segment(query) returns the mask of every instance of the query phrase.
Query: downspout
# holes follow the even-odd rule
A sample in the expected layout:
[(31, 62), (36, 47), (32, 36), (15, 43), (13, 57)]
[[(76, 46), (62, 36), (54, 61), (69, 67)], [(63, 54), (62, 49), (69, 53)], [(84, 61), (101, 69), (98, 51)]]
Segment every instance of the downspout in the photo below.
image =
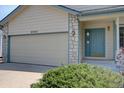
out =
[(10, 36), (8, 36), (8, 41), (7, 54), (7, 63), (10, 63)]
[(113, 57), (115, 60), (115, 53), (117, 48), (116, 43), (117, 45), (116, 41), (117, 43), (116, 38), (116, 25), (114, 20), (113, 22)]
[(117, 48), (116, 50), (119, 50), (120, 45), (119, 44), (120, 39), (119, 36), (119, 32), (120, 34), (119, 29), (119, 17), (117, 17), (116, 20), (116, 36), (117, 42), (116, 40), (117, 45), (116, 49)]

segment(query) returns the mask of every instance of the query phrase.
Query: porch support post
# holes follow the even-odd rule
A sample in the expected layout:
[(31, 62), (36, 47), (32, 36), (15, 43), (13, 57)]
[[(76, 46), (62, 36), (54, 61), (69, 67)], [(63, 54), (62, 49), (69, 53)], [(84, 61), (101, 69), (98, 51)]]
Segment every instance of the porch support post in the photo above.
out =
[(120, 41), (119, 36), (119, 17), (117, 17), (116, 20), (116, 40), (117, 38), (116, 43), (116, 50), (118, 50), (120, 46), (119, 41)]

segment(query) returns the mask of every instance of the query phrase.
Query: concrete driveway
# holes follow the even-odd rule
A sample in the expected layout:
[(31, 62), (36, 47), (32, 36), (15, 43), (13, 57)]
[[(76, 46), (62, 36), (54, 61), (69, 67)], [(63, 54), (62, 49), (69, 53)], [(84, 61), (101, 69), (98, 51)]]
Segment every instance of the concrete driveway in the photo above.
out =
[(44, 72), (45, 72), (49, 69), (54, 68), (52, 67), (45, 66), (33, 65), (25, 64), (9, 63), (3, 63), (1, 64), (0, 65), (0, 88), (29, 88), (32, 83), (37, 81), (38, 79), (42, 77)]

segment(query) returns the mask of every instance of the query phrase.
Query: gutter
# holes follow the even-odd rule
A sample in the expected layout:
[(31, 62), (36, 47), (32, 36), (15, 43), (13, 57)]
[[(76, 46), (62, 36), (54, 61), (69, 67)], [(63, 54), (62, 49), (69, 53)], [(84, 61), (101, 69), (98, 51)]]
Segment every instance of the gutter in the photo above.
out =
[(58, 8), (65, 11), (66, 12), (72, 14), (77, 15), (81, 14), (79, 13), (81, 12), (74, 9), (69, 8), (63, 5), (54, 5), (54, 7)]
[(80, 14), (81, 12), (71, 8), (69, 8), (63, 5), (57, 5), (62, 8), (67, 9), (76, 14)]
[(102, 14), (113, 13), (120, 12), (124, 12), (124, 5), (119, 5), (121, 6), (115, 6), (107, 8), (96, 9), (84, 11), (83, 10), (80, 14), (80, 16), (84, 16), (93, 15)]

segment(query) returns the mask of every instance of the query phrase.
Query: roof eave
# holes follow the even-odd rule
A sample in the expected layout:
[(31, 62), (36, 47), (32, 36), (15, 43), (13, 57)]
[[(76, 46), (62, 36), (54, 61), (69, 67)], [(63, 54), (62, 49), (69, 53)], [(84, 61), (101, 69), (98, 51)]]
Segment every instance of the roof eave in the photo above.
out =
[(15, 9), (13, 11), (0, 21), (0, 25), (3, 25), (7, 23), (13, 16), (14, 15), (15, 15), (22, 10), (24, 6), (22, 5), (20, 5)]
[[(13, 16), (14, 15), (16, 14), (23, 9), (24, 6), (22, 5), (20, 5), (15, 9), (13, 11), (0, 21), (0, 25), (3, 25), (7, 23)], [(77, 11), (73, 9), (60, 5), (56, 5), (53, 7), (56, 7), (65, 11), (66, 12), (71, 13), (76, 15), (79, 14), (79, 11)]]
[(80, 13), (80, 11), (75, 10), (62, 5), (56, 5), (53, 7), (56, 7), (60, 9), (65, 11), (66, 12), (76, 15), (79, 15)]
[[(120, 12), (124, 12), (124, 6), (120, 6), (111, 8), (101, 9), (89, 11), (83, 11), (81, 12), (67, 7), (62, 5), (55, 5), (54, 7), (58, 8), (68, 13), (70, 13), (76, 15), (82, 16), (93, 15), (104, 14), (111, 13)], [(24, 5), (20, 5), (8, 15), (3, 19), (0, 21), (0, 25), (3, 25), (7, 23), (7, 21), (8, 23), (10, 19), (15, 15), (24, 9)]]
[(81, 12), (80, 15), (81, 16), (95, 15), (104, 14), (111, 13), (124, 12), (124, 6), (120, 6), (122, 7), (117, 7), (119, 8), (116, 7), (112, 9), (101, 10), (103, 9), (90, 11)]

